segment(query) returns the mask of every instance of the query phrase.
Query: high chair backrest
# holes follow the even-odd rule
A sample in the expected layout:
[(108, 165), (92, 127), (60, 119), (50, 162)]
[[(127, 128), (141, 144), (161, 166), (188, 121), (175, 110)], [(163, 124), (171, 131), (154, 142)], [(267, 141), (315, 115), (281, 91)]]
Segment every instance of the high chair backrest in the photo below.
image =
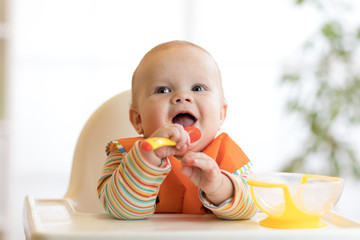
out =
[(99, 213), (104, 211), (98, 199), (96, 190), (97, 186), (97, 182), (100, 176), (106, 158), (105, 149), (106, 145), (109, 141), (121, 138), (138, 136), (129, 119), (129, 109), (131, 101), (131, 91), (128, 90), (113, 97), (107, 101), (94, 112), (85, 125), (78, 139), (74, 155), (70, 183), (65, 198), (71, 199), (78, 211), (83, 212)]

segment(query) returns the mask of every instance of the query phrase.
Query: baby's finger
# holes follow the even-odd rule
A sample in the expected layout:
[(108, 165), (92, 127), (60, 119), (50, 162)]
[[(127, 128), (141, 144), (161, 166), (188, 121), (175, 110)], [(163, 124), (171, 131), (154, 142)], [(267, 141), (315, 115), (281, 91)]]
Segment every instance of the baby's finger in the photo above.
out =
[(178, 142), (179, 138), (180, 140), (181, 134), (181, 129), (179, 129), (179, 127), (174, 124), (171, 124), (164, 126), (164, 131), (165, 131), (168, 138), (175, 142)]
[(199, 152), (197, 153), (190, 153), (184, 156), (182, 160), (183, 164), (187, 166), (197, 167), (198, 168), (205, 172), (207, 171), (218, 170), (219, 168), (217, 164), (214, 160), (204, 153)]
[(166, 146), (162, 147), (161, 147), (155, 150), (154, 149), (154, 153), (155, 153), (157, 157), (162, 158), (164, 158), (175, 154), (176, 152), (174, 148), (175, 147), (171, 147)]
[(179, 134), (177, 139), (173, 138), (170, 139), (176, 142), (177, 142), (176, 149), (181, 152), (187, 148), (189, 146), (190, 142), (189, 134), (184, 130), (183, 126), (182, 126), (178, 124), (174, 124), (174, 128), (176, 128)]

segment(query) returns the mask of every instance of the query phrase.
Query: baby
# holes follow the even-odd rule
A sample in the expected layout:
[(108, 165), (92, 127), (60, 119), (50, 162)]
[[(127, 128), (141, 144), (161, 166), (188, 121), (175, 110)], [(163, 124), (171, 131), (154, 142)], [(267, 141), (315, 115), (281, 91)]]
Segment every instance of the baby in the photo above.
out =
[[(132, 125), (144, 138), (120, 139), (109, 143), (106, 150), (107, 158), (98, 186), (98, 195), (106, 211), (113, 216), (122, 219), (142, 219), (150, 216), (154, 213), (206, 213), (210, 211), (221, 219), (247, 219), (254, 215), (256, 208), (248, 189), (245, 178), (251, 164), (246, 156), (225, 132), (216, 136), (226, 117), (227, 105), (224, 97), (220, 72), (215, 61), (207, 51), (191, 43), (183, 41), (173, 41), (158, 45), (146, 54), (133, 74), (132, 87), (132, 104), (129, 112)], [(143, 139), (153, 137), (161, 137), (168, 138), (177, 143), (176, 146), (165, 146), (152, 151), (144, 151), (141, 147)], [(188, 126), (194, 126), (201, 130), (201, 138), (194, 142), (190, 142), (189, 134), (183, 128)]]

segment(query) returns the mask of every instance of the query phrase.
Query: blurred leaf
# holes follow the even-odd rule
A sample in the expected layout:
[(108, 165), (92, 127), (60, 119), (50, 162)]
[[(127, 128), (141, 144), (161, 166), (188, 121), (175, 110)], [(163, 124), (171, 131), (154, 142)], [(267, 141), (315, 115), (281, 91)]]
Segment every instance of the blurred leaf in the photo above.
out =
[(299, 157), (293, 159), (289, 162), (288, 163), (283, 169), (284, 172), (301, 172), (303, 170), (304, 162), (304, 157), (299, 156)]
[(300, 5), (301, 4), (305, 1), (303, 0), (296, 0), (296, 4)]
[(322, 28), (322, 32), (324, 36), (330, 39), (338, 39), (342, 37), (342, 29), (341, 25), (337, 22), (327, 22)]
[(357, 160), (353, 151), (349, 150), (348, 153), (349, 157), (351, 160), (352, 171), (353, 175), (359, 178), (360, 178), (360, 165)]
[(301, 77), (297, 74), (284, 74), (282, 77), (282, 81), (285, 82), (293, 82), (291, 83), (298, 82), (300, 78)]

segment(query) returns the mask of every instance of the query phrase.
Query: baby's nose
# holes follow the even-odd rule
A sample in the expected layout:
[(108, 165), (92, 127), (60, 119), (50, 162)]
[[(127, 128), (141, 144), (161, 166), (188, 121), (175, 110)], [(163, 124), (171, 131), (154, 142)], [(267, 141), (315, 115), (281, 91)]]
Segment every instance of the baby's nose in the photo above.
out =
[(180, 93), (175, 94), (171, 100), (172, 105), (173, 104), (184, 103), (189, 102), (187, 103), (192, 103), (193, 101), (193, 97), (190, 95), (182, 92)]

